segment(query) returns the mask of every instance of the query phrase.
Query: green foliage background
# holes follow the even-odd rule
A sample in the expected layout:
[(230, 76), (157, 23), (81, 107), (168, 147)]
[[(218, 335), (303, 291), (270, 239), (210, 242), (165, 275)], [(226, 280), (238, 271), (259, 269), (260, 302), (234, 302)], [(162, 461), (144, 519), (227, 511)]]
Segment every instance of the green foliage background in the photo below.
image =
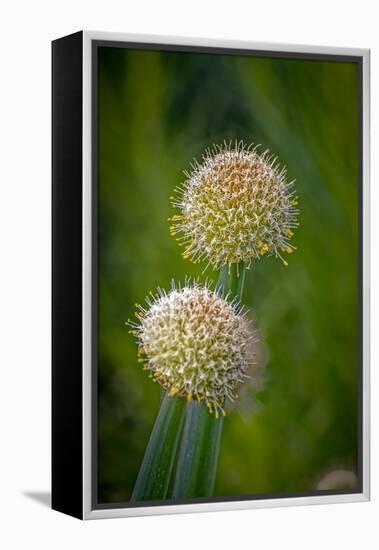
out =
[[(134, 305), (158, 285), (168, 288), (171, 278), (184, 281), (184, 275), (200, 276), (204, 266), (195, 266), (180, 257), (181, 250), (169, 233), (167, 218), (174, 213), (168, 201), (175, 185), (183, 180), (182, 171), (211, 144), (235, 139), (258, 143), (272, 150), (288, 168), (289, 178), (297, 180), (302, 222), (292, 242), (299, 248), (290, 258), (288, 269), (273, 257), (256, 261), (248, 275), (244, 300), (254, 313), (265, 348), (267, 379), (265, 388), (250, 405), (230, 413), (225, 421), (216, 489), (216, 496), (311, 491), (324, 471), (343, 465), (357, 468), (358, 300), (358, 124), (358, 67), (352, 62), (289, 59), (99, 48), (98, 164), (99, 204), (99, 402), (98, 477), (100, 502), (128, 501), (159, 405), (160, 389), (137, 364), (136, 343), (123, 323), (134, 313)], [(210, 270), (205, 276), (216, 277)]]

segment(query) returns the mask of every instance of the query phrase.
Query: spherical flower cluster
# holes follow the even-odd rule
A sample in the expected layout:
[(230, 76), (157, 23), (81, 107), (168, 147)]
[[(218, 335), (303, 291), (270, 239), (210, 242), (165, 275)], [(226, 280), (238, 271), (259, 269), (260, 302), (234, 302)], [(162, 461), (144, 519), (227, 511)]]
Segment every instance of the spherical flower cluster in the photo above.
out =
[(183, 256), (195, 262), (205, 260), (215, 269), (243, 261), (249, 266), (252, 260), (268, 254), (278, 256), (287, 265), (282, 253), (291, 253), (295, 248), (290, 242), (294, 230), (298, 225), (294, 182), (286, 182), (286, 169), (279, 166), (276, 159), (266, 151), (262, 154), (257, 153), (257, 147), (246, 147), (242, 142), (234, 145), (214, 146), (212, 150), (205, 151), (202, 164), (194, 162), (190, 173), (185, 172), (186, 180), (182, 185), (176, 188), (176, 196), (172, 198), (172, 203), (181, 213), (169, 219), (174, 222), (171, 228), (171, 232), (185, 248)]
[(212, 291), (207, 284), (203, 286), (195, 282), (180, 288), (173, 285), (169, 292), (159, 289), (157, 295), (146, 299), (149, 308), (138, 306), (137, 315), (139, 323), (128, 322), (133, 328), (132, 333), (138, 338), (140, 359), (144, 364), (144, 368), (151, 370), (151, 376), (172, 395), (186, 396), (188, 400), (192, 399), (205, 402), (211, 412), (224, 414), (224, 404), (226, 399), (234, 400), (237, 396), (236, 391), (239, 384), (249, 377), (248, 371), (254, 355), (252, 345), (254, 334), (246, 315), (236, 301), (231, 302), (217, 291)]

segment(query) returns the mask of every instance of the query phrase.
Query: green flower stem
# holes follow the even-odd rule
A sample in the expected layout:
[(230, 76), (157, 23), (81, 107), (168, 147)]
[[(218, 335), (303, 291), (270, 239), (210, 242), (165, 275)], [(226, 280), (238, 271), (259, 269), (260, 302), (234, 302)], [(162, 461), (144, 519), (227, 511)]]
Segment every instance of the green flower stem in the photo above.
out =
[(223, 266), (220, 270), (219, 278), (217, 283), (217, 287), (223, 289), (225, 293), (231, 292), (230, 293), (231, 298), (237, 297), (241, 302), (242, 298), (244, 285), (245, 281), (246, 271), (245, 262), (241, 262), (230, 266)]
[[(180, 445), (173, 486), (170, 495), (172, 499), (178, 499), (196, 497), (207, 497), (212, 496), (215, 482), (224, 418), (222, 414), (217, 418), (215, 414), (210, 414), (206, 405), (192, 400), (187, 406), (182, 438)], [(241, 301), (245, 279), (245, 264), (221, 268), (217, 287), (223, 289), (226, 294), (230, 291), (231, 300), (236, 296)]]
[(224, 417), (222, 416), (216, 419), (214, 414), (210, 414), (205, 404), (194, 401), (190, 401), (187, 406), (186, 417), (178, 459), (174, 484), (171, 498), (176, 499), (196, 497), (208, 497), (212, 495), (214, 487)]
[(245, 263), (241, 262), (238, 267), (239, 267), (239, 274), (236, 294), (238, 298), (241, 303), (243, 302), (243, 294), (245, 282), (246, 274), (246, 270)]
[(163, 399), (145, 453), (131, 498), (132, 501), (155, 500), (161, 500), (166, 498), (182, 429), (183, 425), (186, 402), (184, 398), (178, 397), (172, 397), (166, 394)]

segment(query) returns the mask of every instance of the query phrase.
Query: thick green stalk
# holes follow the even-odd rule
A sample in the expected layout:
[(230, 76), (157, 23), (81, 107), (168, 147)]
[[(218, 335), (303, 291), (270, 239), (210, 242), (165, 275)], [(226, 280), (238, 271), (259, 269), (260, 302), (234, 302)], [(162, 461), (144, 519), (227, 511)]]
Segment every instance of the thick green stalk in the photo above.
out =
[(161, 402), (160, 409), (153, 428), (145, 453), (131, 498), (132, 501), (153, 500), (161, 500), (166, 498), (170, 479), (172, 472), (182, 429), (186, 402), (184, 398), (178, 397), (172, 397), (166, 394)]
[[(174, 499), (179, 499), (195, 497), (208, 497), (212, 495), (215, 482), (224, 418), (222, 414), (217, 418), (215, 414), (210, 414), (206, 405), (192, 400), (187, 406), (182, 438), (181, 440), (173, 485), (170, 496)], [(237, 296), (241, 301), (245, 277), (245, 268), (244, 263), (221, 269), (217, 286), (226, 293), (230, 292), (230, 300)]]
[(186, 417), (178, 459), (174, 484), (171, 497), (175, 499), (198, 497), (208, 497), (212, 495), (214, 487), (222, 430), (224, 417), (222, 416), (217, 419), (210, 413), (205, 405), (196, 401), (192, 401), (187, 404)]

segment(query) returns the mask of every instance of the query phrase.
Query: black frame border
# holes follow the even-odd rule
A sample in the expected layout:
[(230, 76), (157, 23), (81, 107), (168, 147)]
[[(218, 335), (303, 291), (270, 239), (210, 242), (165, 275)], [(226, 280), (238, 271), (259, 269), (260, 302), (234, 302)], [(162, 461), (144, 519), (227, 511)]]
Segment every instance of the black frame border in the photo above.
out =
[(51, 468), (52, 508), (81, 519), (83, 515), (83, 434), (82, 423), (83, 417), (82, 352), (83, 348), (82, 335), (82, 297), (83, 293), (82, 276), (82, 192), (83, 180), (82, 176), (83, 156), (82, 140), (83, 130), (83, 31), (52, 41), (52, 396), (51, 425), (52, 429)]

